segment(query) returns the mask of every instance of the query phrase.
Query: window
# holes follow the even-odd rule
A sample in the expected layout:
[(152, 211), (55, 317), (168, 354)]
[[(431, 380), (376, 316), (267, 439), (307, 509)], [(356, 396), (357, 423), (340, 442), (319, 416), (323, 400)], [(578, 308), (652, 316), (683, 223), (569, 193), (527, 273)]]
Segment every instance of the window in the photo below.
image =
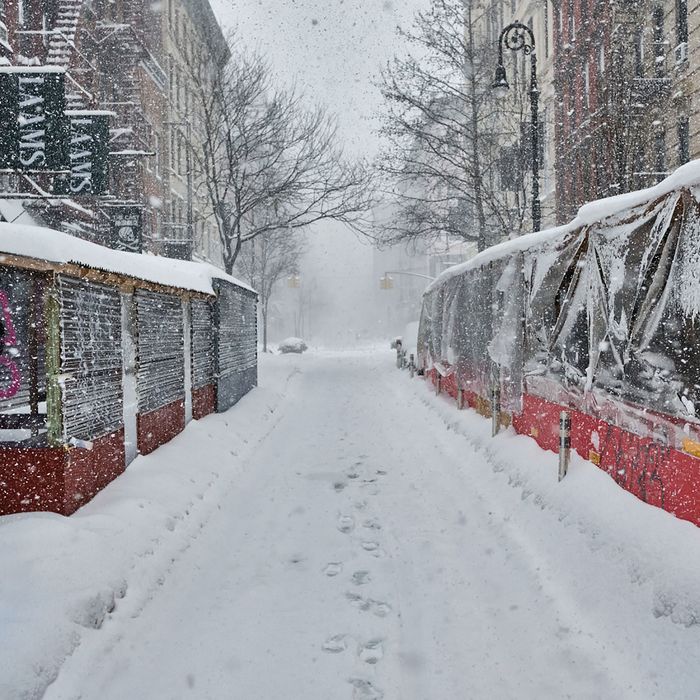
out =
[(665, 131), (659, 128), (654, 135), (654, 150), (655, 168), (657, 174), (665, 173), (666, 169), (666, 142)]
[(590, 110), (590, 72), (589, 63), (587, 59), (584, 65), (583, 80), (583, 101), (586, 108)]
[(654, 66), (657, 77), (662, 76), (664, 72), (665, 47), (664, 40), (664, 14), (662, 6), (655, 6), (652, 11), (652, 30), (654, 57), (655, 62)]
[(636, 77), (644, 77), (644, 39), (643, 28), (639, 27), (636, 32), (635, 45), (635, 73)]
[(601, 43), (598, 50), (598, 63), (599, 73), (602, 75), (605, 71), (606, 66), (605, 65), (605, 56), (604, 47)]
[(689, 120), (687, 116), (682, 116), (679, 121), (677, 126), (678, 140), (678, 152), (679, 164), (684, 164), (690, 160), (689, 147)]
[(549, 0), (545, 0), (544, 6), (543, 25), (544, 49), (545, 57), (549, 57)]
[(678, 45), (687, 43), (688, 39), (688, 23), (687, 0), (676, 0), (676, 23), (677, 43)]
[(159, 135), (154, 132), (153, 139), (155, 156), (153, 158), (154, 170), (156, 177), (160, 178), (161, 173), (160, 162), (160, 146)]
[(568, 24), (568, 34), (569, 32), (568, 40), (570, 43), (575, 41), (575, 28), (574, 13), (573, 0), (568, 0), (567, 8)]

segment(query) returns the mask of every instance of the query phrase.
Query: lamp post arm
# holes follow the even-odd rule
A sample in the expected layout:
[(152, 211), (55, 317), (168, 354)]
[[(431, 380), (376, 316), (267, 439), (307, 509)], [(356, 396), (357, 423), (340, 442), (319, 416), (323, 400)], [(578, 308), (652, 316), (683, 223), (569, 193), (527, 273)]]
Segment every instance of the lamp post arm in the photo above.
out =
[(425, 279), (433, 280), (437, 278), (423, 274), (405, 271), (401, 271), (389, 270), (390, 271), (385, 271), (384, 275), (386, 276), (392, 274), (403, 275), (417, 277)]

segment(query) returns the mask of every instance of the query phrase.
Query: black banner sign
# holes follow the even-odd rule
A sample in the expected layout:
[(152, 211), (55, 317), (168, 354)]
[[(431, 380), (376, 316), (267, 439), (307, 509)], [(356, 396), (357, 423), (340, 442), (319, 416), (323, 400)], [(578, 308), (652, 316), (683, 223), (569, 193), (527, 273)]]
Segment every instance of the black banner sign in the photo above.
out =
[(101, 195), (107, 191), (109, 182), (108, 158), (109, 154), (109, 129), (108, 120), (111, 113), (98, 111), (84, 111), (66, 111), (66, 117), (70, 126), (70, 175), (57, 182), (54, 189), (57, 193), (75, 196), (88, 195)]
[(130, 206), (110, 207), (111, 231), (111, 239), (109, 242), (110, 247), (120, 250), (139, 253), (142, 252), (142, 226), (141, 211), (138, 207)]
[(67, 169), (69, 165), (68, 150), (68, 130), (64, 115), (65, 102), (64, 91), (64, 73), (59, 71), (12, 67), (1, 67), (0, 72), (0, 116), (3, 134), (0, 138), (0, 167), (27, 171), (51, 171)]

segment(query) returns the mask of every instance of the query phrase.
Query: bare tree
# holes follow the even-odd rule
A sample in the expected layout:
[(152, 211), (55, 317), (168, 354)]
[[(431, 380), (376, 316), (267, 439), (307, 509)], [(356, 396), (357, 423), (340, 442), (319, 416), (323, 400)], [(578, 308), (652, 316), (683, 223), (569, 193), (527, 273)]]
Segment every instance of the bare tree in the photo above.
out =
[(307, 108), (295, 89), (282, 90), (275, 86), (269, 66), (260, 55), (250, 51), (237, 50), (234, 35), (230, 40), (233, 56), (228, 63), (212, 71), (204, 62), (191, 61), (191, 67), (198, 90), (198, 105), (194, 108), (202, 144), (196, 157), (212, 208), (222, 248), (225, 269), (231, 271), (245, 243), (274, 232), (289, 233), (326, 219), (339, 220), (360, 233), (369, 225), (368, 215), (374, 202), (372, 172), (363, 161), (351, 162), (339, 147), (336, 123), (323, 107)]
[[(517, 159), (504, 157), (503, 142), (519, 144), (520, 116), (506, 115), (502, 105), (494, 101), (490, 88), (496, 60), (494, 39), (477, 30), (485, 25), (470, 0), (432, 0), (430, 9), (416, 14), (413, 29), (399, 33), (416, 54), (394, 59), (383, 73), (381, 87), (386, 105), (381, 131), (389, 143), (377, 163), (397, 202), (398, 214), (394, 222), (381, 222), (383, 233), (379, 237), (389, 243), (414, 239), (433, 240), (446, 235), (477, 241), (480, 250), (523, 226), (525, 211), (523, 194), (526, 186), (524, 174), (517, 169)], [(515, 99), (515, 109), (522, 112), (520, 102)]]
[(262, 331), (263, 352), (267, 352), (268, 332), (268, 323), (270, 302), (277, 284), (284, 279), (299, 272), (299, 263), (305, 251), (304, 241), (300, 234), (283, 230), (277, 229), (264, 232), (244, 243), (236, 264), (242, 275), (259, 294)]

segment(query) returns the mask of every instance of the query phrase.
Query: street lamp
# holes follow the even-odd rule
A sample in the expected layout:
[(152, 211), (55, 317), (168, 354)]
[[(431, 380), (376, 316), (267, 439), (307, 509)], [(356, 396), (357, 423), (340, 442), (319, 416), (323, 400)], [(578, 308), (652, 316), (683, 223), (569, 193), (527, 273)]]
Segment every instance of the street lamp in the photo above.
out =
[(535, 43), (533, 31), (526, 25), (517, 21), (510, 24), (503, 29), (498, 40), (498, 63), (492, 88), (497, 97), (505, 97), (509, 91), (509, 86), (503, 61), (503, 47), (515, 51), (522, 51), (531, 58), (530, 98), (531, 104), (531, 126), (532, 192), (532, 219), (534, 231), (539, 231), (541, 226), (541, 213), (539, 191), (539, 126), (538, 103), (539, 92), (538, 88)]

